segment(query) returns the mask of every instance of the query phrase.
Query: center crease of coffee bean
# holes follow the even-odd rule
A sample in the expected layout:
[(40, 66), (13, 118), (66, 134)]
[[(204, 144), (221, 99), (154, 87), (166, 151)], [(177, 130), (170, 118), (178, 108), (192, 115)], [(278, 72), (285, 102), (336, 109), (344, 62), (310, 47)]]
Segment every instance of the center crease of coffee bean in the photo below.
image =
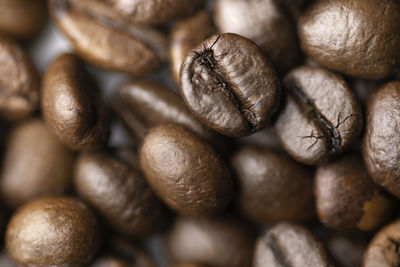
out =
[(292, 266), (288, 263), (286, 258), (282, 252), (281, 249), (278, 244), (275, 236), (271, 233), (267, 235), (264, 240), (266, 244), (271, 250), (276, 260), (279, 264), (282, 267), (290, 267)]
[[(249, 127), (250, 131), (256, 131), (258, 123), (257, 122), (256, 115), (250, 110), (252, 106), (245, 108), (238, 98), (234, 93), (230, 85), (224, 78), (222, 74), (217, 65), (217, 61), (214, 55), (213, 46), (219, 41), (220, 35), (209, 48), (204, 45), (204, 49), (201, 53), (195, 52), (198, 57), (195, 60), (203, 66), (215, 77), (218, 82), (216, 90), (220, 90), (231, 100), (234, 105), (246, 119)], [(221, 55), (222, 57), (225, 55)]]

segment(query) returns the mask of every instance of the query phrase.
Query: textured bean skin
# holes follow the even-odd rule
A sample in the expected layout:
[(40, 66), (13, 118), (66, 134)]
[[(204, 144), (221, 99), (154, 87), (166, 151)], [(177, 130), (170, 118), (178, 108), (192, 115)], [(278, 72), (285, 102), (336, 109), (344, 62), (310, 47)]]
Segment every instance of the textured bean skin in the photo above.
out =
[(212, 36), (187, 54), (182, 66), (180, 76), (180, 91), (185, 102), (194, 115), (203, 123), (221, 134), (233, 137), (249, 135), (266, 127), (271, 117), (278, 108), (280, 93), (280, 85), (276, 73), (267, 59), (263, 57), (258, 47), (248, 39), (235, 34), (226, 33)]
[(214, 17), (217, 25), (220, 32), (226, 32), (235, 33), (245, 37), (255, 42), (260, 47), (264, 54), (270, 58), (273, 64), (278, 69), (280, 73), (284, 73), (299, 62), (300, 56), (299, 47), (294, 25), (284, 10), (276, 0), (216, 0)]
[(363, 157), (366, 163), (367, 169), (375, 183), (382, 186), (397, 197), (400, 198), (400, 171), (399, 167), (400, 155), (398, 148), (400, 145), (400, 131), (399, 133), (400, 108), (398, 104), (400, 100), (400, 82), (391, 82), (384, 85), (370, 97), (367, 106), (367, 113), (366, 132), (363, 141)]
[(294, 224), (284, 223), (280, 223), (272, 228), (257, 240), (253, 262), (253, 267), (279, 267), (284, 266), (301, 267), (305, 266), (322, 267), (333, 267), (334, 265), (330, 261), (324, 248), (320, 242), (316, 240), (314, 236), (305, 228)]
[(34, 66), (26, 52), (16, 43), (4, 37), (0, 37), (0, 62), (1, 66), (0, 71), (0, 86), (1, 90), (0, 99), (0, 117), (7, 120), (12, 121), (20, 120), (27, 117), (36, 110), (39, 104), (39, 82), (38, 75)]
[(381, 79), (387, 77), (400, 63), (400, 3), (395, 0), (368, 0), (364, 1), (352, 0), (316, 0), (299, 19), (299, 34), (303, 48), (308, 56), (321, 65), (347, 75), (370, 79)]
[(95, 65), (106, 69), (123, 72), (133, 75), (142, 75), (158, 68), (167, 56), (167, 40), (164, 35), (155, 29), (143, 26), (120, 24), (114, 21), (103, 18), (98, 14), (91, 14), (92, 10), (81, 10), (73, 3), (69, 0), (50, 0), (49, 7), (52, 16), (60, 29), (72, 43), (76, 51), (81, 57)]
[(60, 198), (46, 198), (38, 199), (28, 203), (19, 209), (13, 216), (7, 228), (6, 237), (6, 242), (7, 248), (13, 258), (25, 266), (86, 266), (97, 251), (98, 243), (98, 228), (97, 221), (93, 213), (81, 202), (72, 198), (58, 197)]
[(71, 186), (71, 170), (73, 163), (73, 153), (62, 144), (60, 142), (57, 137), (53, 135), (42, 120), (38, 119), (32, 119), (21, 123), (15, 127), (9, 135), (1, 173), (0, 185), (2, 198), (10, 207), (15, 208), (31, 200), (40, 196), (53, 195), (58, 195), (64, 193)]
[(157, 232), (166, 224), (167, 220), (166, 212), (163, 205), (156, 197), (145, 181), (141, 174), (122, 161), (103, 153), (82, 154), (77, 160), (75, 167), (74, 184), (80, 196), (92, 206), (118, 231), (134, 237), (144, 237)]
[(46, 123), (50, 128), (60, 139), (63, 143), (76, 150), (85, 149), (92, 149), (103, 145), (108, 139), (109, 134), (108, 119), (100, 96), (93, 84), (90, 83), (90, 78), (85, 72), (79, 60), (73, 54), (63, 54), (54, 61), (46, 71), (42, 87), (42, 91), (41, 106)]
[(181, 214), (193, 216), (208, 216), (221, 211), (229, 202), (232, 196), (233, 190), (233, 186), (229, 170), (221, 158), (214, 150), (211, 146), (192, 133), (179, 126), (173, 125), (163, 125), (150, 130), (143, 142), (140, 154), (142, 169), (149, 183), (153, 189), (164, 202), (171, 208)]
[(377, 266), (382, 267), (394, 267), (400, 265), (400, 257), (398, 248), (400, 243), (400, 233), (399, 229), (400, 225), (400, 221), (397, 220), (385, 227), (376, 234), (369, 245), (364, 255), (363, 267), (373, 267)]
[(270, 149), (257, 148), (253, 146), (243, 146), (233, 156), (231, 162), (232, 169), (236, 174), (239, 194), (237, 202), (242, 213), (251, 219), (259, 223), (272, 223), (284, 220), (304, 221), (312, 219), (314, 214), (313, 209), (309, 208), (314, 205), (313, 199), (312, 172), (307, 168), (294, 161), (284, 154)]
[(366, 231), (374, 230), (388, 220), (393, 213), (394, 209), (394, 204), (393, 200), (383, 193), (381, 189), (376, 186), (368, 175), (361, 158), (355, 154), (348, 154), (337, 160), (318, 168), (316, 173), (315, 186), (316, 204), (319, 217), (325, 226), (341, 230), (356, 228)]
[(275, 125), (276, 132), (280, 142), (286, 151), (296, 160), (308, 165), (321, 165), (348, 148), (359, 136), (363, 125), (361, 109), (356, 97), (347, 84), (342, 78), (334, 73), (318, 67), (302, 66), (292, 70), (284, 79), (284, 84), (288, 94), (286, 104), (279, 116)]
[(218, 218), (202, 219), (179, 218), (174, 224), (166, 239), (166, 244), (169, 254), (175, 261), (182, 262), (195, 262), (203, 264), (207, 266), (223, 267), (227, 266), (238, 267), (242, 267), (251, 266), (251, 260), (253, 248), (253, 235), (246, 224), (233, 217), (216, 217)]

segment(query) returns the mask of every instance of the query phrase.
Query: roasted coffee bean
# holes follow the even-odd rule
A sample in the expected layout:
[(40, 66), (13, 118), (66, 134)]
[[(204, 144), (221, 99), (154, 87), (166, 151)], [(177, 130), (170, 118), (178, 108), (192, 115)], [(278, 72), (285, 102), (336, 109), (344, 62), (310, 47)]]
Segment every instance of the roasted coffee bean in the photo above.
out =
[(240, 221), (236, 218), (232, 217), (221, 217), (209, 219), (201, 219), (179, 218), (174, 224), (166, 239), (167, 250), (172, 258), (178, 262), (194, 262), (204, 264), (208, 266), (223, 267), (229, 266), (232, 267), (246, 267), (251, 266), (251, 260), (253, 249), (253, 233), (249, 230), (249, 226)]
[(304, 51), (315, 61), (323, 66), (347, 75), (370, 79), (381, 79), (391, 74), (400, 63), (400, 3), (395, 0), (316, 0), (299, 19), (299, 33)]
[(275, 125), (278, 138), (285, 149), (293, 158), (305, 164), (312, 165), (318, 165), (324, 163), (350, 146), (358, 137), (362, 128), (362, 118), (361, 109), (354, 94), (344, 80), (339, 76), (329, 71), (319, 68), (306, 66), (302, 66), (293, 70), (285, 77), (284, 84), (288, 94), (286, 105), (280, 115)]
[(22, 39), (35, 37), (39, 32), (42, 28), (47, 17), (46, 6), (46, 0), (0, 0), (0, 32), (1, 34), (16, 38), (22, 38)]
[(254, 43), (247, 39), (235, 34), (226, 33), (219, 35), (214, 35), (188, 53), (181, 68), (180, 79), (180, 89), (185, 102), (196, 117), (207, 126), (224, 135), (236, 137), (249, 135), (266, 127), (271, 117), (278, 108), (280, 92), (280, 83), (272, 66)]
[(154, 194), (139, 171), (135, 170), (126, 163), (104, 153), (87, 153), (79, 156), (76, 163), (74, 173), (74, 183), (79, 195), (98, 211), (116, 230), (125, 234), (135, 237), (144, 237), (160, 231), (167, 221), (167, 215), (163, 205)]
[(328, 257), (324, 247), (322, 245), (308, 230), (298, 225), (286, 223), (281, 223), (268, 230), (264, 235), (260, 237), (256, 243), (255, 253), (253, 260), (253, 267), (280, 267), (284, 266), (299, 267), (309, 266), (316, 267), (333, 267), (333, 265)]
[(81, 202), (73, 198), (61, 197), (55, 198), (46, 198), (38, 199), (28, 203), (19, 209), (12, 217), (7, 228), (6, 237), (6, 243), (8, 251), (15, 260), (26, 266), (86, 266), (96, 252), (98, 245), (98, 227), (96, 218), (90, 210)]
[(45, 121), (50, 128), (59, 138), (64, 143), (73, 149), (91, 149), (102, 145), (107, 142), (109, 133), (108, 122), (104, 105), (99, 94), (99, 93), (81, 65), (80, 61), (73, 54), (64, 54), (57, 58), (50, 66), (46, 72), (42, 87), (41, 106)]
[(111, 241), (108, 247), (105, 255), (99, 257), (90, 267), (155, 267), (155, 264), (148, 254), (144, 251), (134, 246), (127, 241), (118, 239)]
[(206, 0), (193, 0), (189, 1), (185, 0), (151, 0), (141, 1), (133, 0), (135, 1), (117, 0), (108, 1), (100, 0), (87, 0), (83, 1), (79, 0), (70, 0), (71, 3), (79, 8), (90, 11), (113, 20), (116, 20), (124, 23), (135, 24), (155, 25), (167, 23), (171, 21), (192, 13), (206, 2)]
[(125, 24), (120, 24), (114, 21), (105, 18), (91, 10), (80, 9), (75, 5), (80, 2), (85, 3), (91, 1), (50, 0), (49, 3), (51, 15), (59, 27), (72, 43), (76, 51), (81, 57), (97, 66), (107, 69), (124, 72), (134, 75), (141, 75), (149, 72), (157, 68), (167, 56), (167, 39), (163, 34), (156, 30), (148, 27)]
[(384, 228), (378, 232), (372, 240), (368, 247), (364, 256), (363, 267), (394, 267), (399, 266), (400, 262), (400, 255), (399, 251), (400, 245), (400, 221), (397, 220)]
[(148, 130), (148, 129), (162, 124), (171, 123), (178, 124), (210, 141), (215, 141), (216, 137), (215, 133), (209, 128), (199, 122), (187, 108), (180, 96), (173, 91), (159, 83), (147, 81), (137, 81), (128, 83), (122, 86), (117, 92), (115, 96), (113, 106), (117, 113), (129, 130), (136, 142), (141, 142)]
[(186, 55), (189, 50), (195, 47), (203, 41), (216, 33), (216, 29), (215, 29), (211, 15), (208, 11), (203, 10), (192, 16), (180, 22), (173, 27), (170, 38), (169, 58), (171, 63), (172, 75), (176, 83), (179, 84), (179, 75), (181, 66), (184, 60)]
[(0, 185), (1, 194), (8, 206), (14, 208), (39, 196), (52, 195), (56, 195), (64, 193), (70, 186), (72, 179), (71, 169), (73, 164), (73, 156), (72, 152), (59, 142), (58, 138), (52, 134), (41, 119), (33, 119), (21, 123), (12, 130), (8, 137), (1, 174)]
[[(30, 115), (39, 105), (39, 86), (38, 75), (28, 55), (19, 45), (8, 39), (0, 36), (0, 86), (1, 90), (0, 99), (0, 118), (13, 121), (22, 119)], [(2, 19), (0, 11), (0, 26)], [(0, 9), (2, 9), (0, 1)]]
[(215, 20), (220, 32), (229, 32), (241, 35), (255, 42), (268, 57), (282, 74), (298, 63), (300, 58), (300, 51), (296, 34), (295, 28), (289, 17), (276, 0), (217, 0), (215, 8)]
[(163, 125), (150, 130), (143, 143), (140, 155), (142, 169), (146, 176), (149, 183), (154, 190), (167, 205), (174, 210), (184, 215), (197, 216), (207, 216), (220, 212), (229, 202), (233, 194), (233, 185), (229, 170), (221, 158), (209, 144), (205, 142), (196, 135), (177, 125)]
[(318, 168), (316, 173), (315, 188), (316, 202), (317, 212), (320, 220), (325, 226), (341, 230), (356, 228), (360, 230), (369, 231), (374, 230), (387, 221), (393, 215), (395, 206), (394, 201), (373, 183), (367, 172), (360, 156), (356, 154), (350, 154), (344, 156), (337, 160), (328, 164)]
[(284, 220), (299, 220), (303, 221), (312, 219), (314, 214), (313, 204), (313, 186), (312, 171), (296, 162), (287, 156), (271, 149), (264, 149), (251, 146), (244, 146), (237, 151), (233, 156), (231, 162), (232, 170), (235, 171), (238, 184), (238, 189), (239, 193), (237, 202), (242, 213), (252, 220), (261, 223), (272, 223)]
[(367, 106), (367, 114), (366, 131), (363, 142), (363, 157), (368, 171), (375, 183), (382, 186), (397, 197), (400, 198), (400, 169), (398, 163), (400, 159), (400, 150), (397, 148), (400, 141), (400, 134), (399, 130), (400, 124), (400, 107), (398, 104), (400, 100), (400, 82), (396, 81), (385, 84), (370, 97)]

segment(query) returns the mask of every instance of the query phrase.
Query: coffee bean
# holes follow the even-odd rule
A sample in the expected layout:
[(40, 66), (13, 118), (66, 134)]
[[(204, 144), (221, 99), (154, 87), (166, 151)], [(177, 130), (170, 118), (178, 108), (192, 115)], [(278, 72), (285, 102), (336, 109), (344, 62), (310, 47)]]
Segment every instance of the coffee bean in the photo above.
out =
[(45, 74), (41, 92), (42, 96), (41, 102), (41, 106), (45, 121), (50, 128), (59, 138), (64, 143), (73, 149), (91, 149), (103, 145), (107, 141), (109, 133), (108, 122), (104, 105), (98, 92), (83, 68), (79, 60), (72, 54), (64, 54), (57, 58), (50, 66)]
[(379, 79), (384, 78), (391, 74), (400, 63), (400, 3), (395, 0), (370, 0), (366, 1), (360, 0), (316, 0), (299, 19), (299, 34), (304, 51), (315, 61), (323, 66), (347, 75), (370, 79)]
[(181, 65), (184, 60), (186, 55), (189, 50), (195, 47), (203, 41), (216, 33), (216, 29), (215, 29), (211, 15), (208, 11), (202, 10), (197, 13), (193, 16), (183, 20), (176, 24), (173, 28), (170, 35), (170, 41), (169, 56), (171, 64), (172, 72), (173, 77), (176, 83), (179, 84), (179, 76)]
[(155, 0), (137, 1), (115, 0), (111, 1), (97, 0), (87, 0), (83, 1), (79, 0), (69, 0), (79, 8), (93, 11), (100, 15), (113, 20), (117, 20), (125, 23), (134, 24), (155, 25), (167, 23), (184, 16), (192, 13), (206, 2), (205, 0), (193, 0), (189, 1), (185, 0)]
[(362, 128), (362, 116), (360, 106), (354, 94), (344, 80), (339, 76), (329, 71), (320, 68), (303, 66), (293, 70), (285, 77), (284, 84), (288, 94), (286, 105), (278, 118), (275, 126), (278, 138), (285, 149), (293, 158), (305, 164), (312, 165), (318, 165), (324, 163), (350, 146), (358, 137)]
[(284, 266), (299, 267), (309, 266), (316, 267), (333, 267), (322, 244), (306, 229), (298, 225), (286, 223), (280, 223), (267, 231), (264, 235), (260, 237), (256, 243), (255, 253), (253, 260), (253, 267), (280, 267)]
[(42, 120), (38, 119), (32, 119), (21, 123), (12, 130), (8, 137), (6, 151), (4, 156), (0, 182), (0, 188), (2, 197), (9, 207), (14, 208), (39, 196), (63, 194), (71, 184), (71, 170), (73, 163), (73, 156), (72, 152), (59, 142), (58, 138), (51, 133)]
[(194, 262), (216, 267), (246, 267), (251, 266), (251, 260), (253, 249), (253, 233), (249, 230), (249, 226), (234, 217), (219, 217), (210, 219), (199, 219), (181, 218), (177, 219), (168, 235), (166, 239), (166, 243), (169, 254), (176, 262)]
[(136, 142), (141, 142), (148, 130), (148, 129), (162, 124), (171, 123), (178, 124), (210, 141), (216, 141), (216, 134), (209, 128), (199, 122), (187, 108), (180, 96), (168, 88), (159, 83), (148, 81), (138, 81), (125, 84), (115, 94), (113, 106), (114, 108), (133, 136)]
[(278, 108), (280, 92), (279, 81), (274, 70), (268, 60), (263, 57), (258, 47), (251, 41), (238, 35), (228, 33), (213, 36), (193, 50), (188, 53), (181, 68), (180, 81), (180, 88), (182, 96), (188, 107), (200, 121), (221, 134), (234, 137), (249, 135), (266, 127), (271, 117)]
[(400, 221), (398, 219), (384, 228), (378, 232), (372, 240), (368, 247), (364, 256), (363, 267), (392, 267), (399, 266), (400, 262)]
[(105, 18), (91, 10), (81, 10), (76, 5), (77, 1), (65, 0), (50, 0), (50, 11), (53, 18), (59, 27), (72, 43), (77, 53), (86, 60), (99, 67), (116, 71), (125, 72), (134, 75), (142, 75), (151, 71), (159, 67), (162, 62), (167, 56), (167, 40), (163, 34), (156, 30), (148, 27), (125, 24), (120, 24), (116, 22)]
[(343, 230), (355, 228), (366, 231), (371, 231), (388, 221), (393, 214), (395, 205), (394, 201), (390, 198), (379, 188), (374, 184), (368, 175), (360, 155), (350, 154), (344, 156), (339, 159), (317, 169), (315, 184), (316, 203), (319, 219), (328, 227)]
[[(39, 103), (39, 86), (38, 75), (27, 53), (17, 44), (9, 39), (0, 36), (0, 87), (2, 92), (0, 95), (0, 118), (12, 121), (20, 120), (28, 116), (35, 111)], [(0, 26), (1, 24), (1, 18), (0, 19)], [(0, 4), (0, 10), (2, 9)]]
[(400, 141), (399, 123), (400, 117), (400, 108), (398, 104), (400, 100), (400, 82), (391, 82), (384, 85), (374, 94), (370, 97), (367, 106), (367, 116), (366, 131), (363, 142), (363, 156), (368, 171), (375, 183), (382, 186), (397, 197), (400, 198), (400, 170), (397, 163), (400, 159), (400, 152), (397, 145)]
[(23, 39), (35, 37), (39, 32), (42, 28), (47, 17), (46, 6), (46, 0), (0, 0), (0, 32), (1, 34), (16, 38), (21, 38)]
[(286, 220), (308, 220), (312, 219), (314, 214), (313, 205), (313, 182), (311, 170), (297, 163), (287, 156), (271, 149), (264, 149), (251, 146), (243, 146), (233, 156), (231, 162), (232, 169), (235, 171), (238, 184), (238, 204), (241, 212), (249, 218), (259, 223), (271, 223)]
[(6, 237), (6, 243), (8, 251), (15, 260), (26, 266), (86, 266), (96, 252), (98, 244), (98, 231), (96, 218), (90, 210), (81, 202), (72, 198), (58, 197), (56, 198), (45, 198), (32, 201), (20, 208), (12, 217), (7, 228)]
[(215, 20), (220, 32), (229, 32), (238, 34), (254, 41), (277, 68), (279, 72), (284, 73), (298, 63), (300, 58), (300, 51), (294, 25), (286, 13), (281, 7), (276, 0), (238, 0), (234, 1), (228, 0), (217, 0), (215, 8)]
[(79, 156), (76, 163), (74, 173), (74, 184), (80, 196), (92, 206), (118, 231), (133, 237), (145, 237), (160, 231), (167, 221), (167, 215), (163, 205), (156, 197), (147, 184), (141, 173), (135, 170), (121, 160), (103, 153), (87, 153)]
[(150, 185), (159, 196), (170, 208), (184, 215), (197, 216), (207, 216), (220, 212), (229, 202), (233, 194), (233, 185), (228, 168), (211, 146), (202, 140), (196, 135), (179, 126), (173, 125), (163, 125), (150, 130), (143, 143), (140, 154), (141, 160), (141, 167)]

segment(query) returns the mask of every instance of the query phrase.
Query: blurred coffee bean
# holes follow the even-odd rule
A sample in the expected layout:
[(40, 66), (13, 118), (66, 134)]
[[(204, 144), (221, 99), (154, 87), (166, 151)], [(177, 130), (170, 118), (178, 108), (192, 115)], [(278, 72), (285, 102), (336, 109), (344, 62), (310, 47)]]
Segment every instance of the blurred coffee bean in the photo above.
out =
[(232, 217), (219, 217), (210, 219), (201, 219), (179, 218), (174, 224), (166, 239), (166, 243), (169, 254), (176, 262), (195, 262), (208, 265), (206, 266), (224, 267), (228, 266), (233, 267), (246, 267), (251, 266), (251, 259), (253, 251), (253, 235), (248, 226), (236, 218)]
[(86, 266), (97, 251), (99, 237), (97, 221), (93, 213), (81, 202), (73, 198), (61, 197), (55, 198), (41, 198), (28, 203), (19, 209), (12, 217), (7, 228), (6, 239), (7, 249), (13, 258), (25, 266), (73, 266), (80, 267)]
[(363, 157), (368, 171), (375, 183), (382, 186), (397, 197), (400, 198), (400, 165), (396, 163), (400, 162), (400, 150), (397, 148), (400, 143), (400, 108), (399, 104), (400, 98), (400, 82), (395, 81), (385, 84), (374, 93), (369, 99), (367, 106), (367, 112), (366, 129), (363, 144)]
[(283, 154), (271, 149), (264, 149), (251, 146), (243, 146), (234, 154), (231, 162), (232, 170), (236, 173), (236, 177), (238, 182), (238, 204), (241, 212), (249, 218), (259, 223), (272, 223), (284, 220), (294, 220), (301, 221), (313, 219), (314, 212), (313, 205), (313, 186), (312, 171)]
[(73, 54), (63, 54), (55, 60), (53, 62), (46, 71), (42, 87), (41, 106), (44, 118), (49, 127), (59, 138), (63, 143), (76, 150), (87, 149), (92, 149), (101, 146), (107, 142), (109, 133), (108, 121), (105, 108), (100, 95), (91, 79), (85, 71), (79, 60)]
[(279, 72), (283, 74), (298, 63), (300, 58), (300, 51), (296, 34), (295, 28), (292, 22), (285, 12), (276, 0), (217, 0), (215, 7), (215, 20), (219, 30), (222, 33), (229, 32), (241, 35), (255, 42), (266, 56), (270, 59)]
[(399, 251), (400, 245), (400, 221), (398, 220), (385, 227), (376, 234), (369, 245), (364, 256), (363, 267), (392, 267), (399, 266), (400, 262), (400, 255)]
[(373, 183), (367, 172), (360, 156), (356, 154), (350, 154), (344, 156), (317, 169), (316, 176), (315, 185), (316, 205), (319, 218), (325, 226), (336, 229), (343, 230), (355, 228), (365, 231), (371, 231), (388, 221), (394, 213), (395, 204), (393, 199), (392, 199)]
[(9, 207), (14, 208), (39, 196), (54, 195), (64, 194), (71, 184), (71, 170), (73, 163), (73, 153), (60, 143), (57, 137), (52, 134), (41, 119), (32, 119), (21, 123), (14, 128), (9, 134), (1, 173), (0, 186), (1, 194), (6, 203)]
[(210, 12), (203, 10), (188, 18), (177, 23), (172, 29), (170, 36), (169, 58), (171, 63), (172, 75), (176, 83), (179, 84), (179, 77), (181, 66), (189, 50), (195, 47), (202, 42), (208, 38), (216, 33), (216, 32)]
[(330, 69), (352, 76), (369, 79), (383, 79), (393, 72), (400, 64), (400, 3), (396, 0), (316, 0), (299, 19), (299, 34), (304, 51), (316, 62)]
[[(0, 118), (11, 121), (21, 120), (34, 112), (37, 108), (39, 104), (39, 84), (38, 75), (31, 60), (26, 52), (17, 44), (9, 39), (0, 36), (0, 86), (1, 90), (0, 99)], [(2, 11), (2, 2), (0, 2), (0, 27), (1, 29)], [(6, 1), (7, 3), (12, 1)]]
[(143, 143), (140, 154), (142, 169), (150, 185), (162, 200), (171, 208), (181, 214), (192, 216), (208, 216), (219, 212), (227, 206), (231, 199), (233, 194), (233, 184), (229, 170), (221, 158), (209, 144), (205, 142), (196, 135), (177, 125), (163, 125), (150, 130)]
[(32, 38), (36, 36), (43, 27), (45, 22), (47, 18), (46, 1), (44, 0), (0, 0), (0, 33), (11, 37), (21, 39)]
[(255, 253), (253, 260), (253, 267), (280, 267), (284, 266), (299, 267), (309, 266), (316, 267), (333, 267), (333, 265), (328, 257), (325, 249), (321, 243), (305, 228), (294, 224), (284, 223), (280, 223), (267, 231), (264, 235), (260, 237), (256, 243)]
[(120, 87), (114, 98), (113, 105), (114, 109), (127, 127), (130, 132), (137, 143), (141, 142), (148, 130), (148, 129), (162, 124), (171, 123), (178, 124), (195, 133), (209, 141), (215, 141), (216, 135), (212, 130), (199, 122), (188, 109), (179, 95), (173, 91), (159, 83), (148, 81), (134, 81), (126, 84)]
[(79, 156), (76, 163), (74, 173), (74, 184), (80, 196), (92, 206), (118, 231), (133, 237), (145, 237), (158, 232), (165, 226), (168, 220), (165, 208), (161, 202), (154, 194), (148, 185), (140, 172), (132, 168), (127, 164), (120, 160), (104, 153), (87, 153)]
[(284, 86), (288, 93), (286, 104), (279, 116), (275, 125), (277, 135), (286, 151), (296, 160), (309, 165), (319, 165), (324, 163), (350, 146), (359, 136), (363, 125), (361, 109), (356, 97), (347, 84), (341, 77), (331, 72), (321, 68), (302, 66), (291, 71), (284, 79)]
[(180, 78), (180, 88), (183, 99), (195, 116), (203, 123), (218, 132), (226, 136), (237, 137), (249, 135), (266, 127), (271, 117), (278, 108), (280, 93), (280, 84), (275, 71), (270, 63), (261, 53), (260, 49), (250, 40), (235, 34), (226, 33), (212, 36), (187, 54), (181, 69)]
[[(96, 10), (81, 10), (76, 5), (77, 1), (65, 0), (50, 0), (49, 3), (51, 15), (61, 30), (72, 43), (76, 51), (82, 58), (99, 67), (111, 70), (123, 72), (134, 75), (142, 75), (158, 68), (167, 57), (167, 39), (162, 33), (150, 27), (125, 24), (120, 24), (115, 21), (107, 19), (96, 13)], [(79, 1), (82, 2), (91, 2), (89, 1)]]

